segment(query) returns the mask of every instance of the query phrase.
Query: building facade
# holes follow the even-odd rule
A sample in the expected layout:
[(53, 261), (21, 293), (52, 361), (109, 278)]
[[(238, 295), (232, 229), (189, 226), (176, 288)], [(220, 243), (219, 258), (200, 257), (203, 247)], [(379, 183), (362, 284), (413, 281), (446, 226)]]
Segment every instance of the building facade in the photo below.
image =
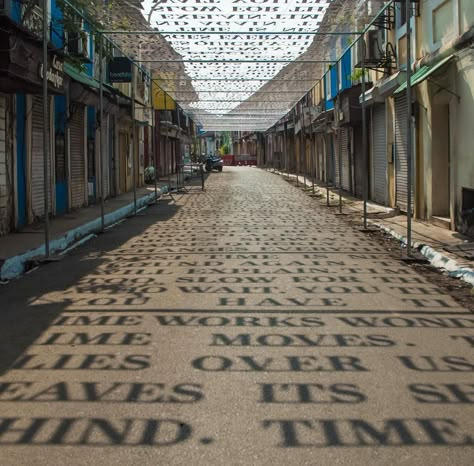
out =
[[(47, 123), (44, 129), (42, 41), (43, 19), (42, 2), (18, 0), (4, 0), (0, 5), (0, 153), (0, 236), (45, 219), (45, 187), (49, 198), (48, 212), (50, 216), (60, 216), (72, 210), (97, 203), (102, 193), (105, 199), (124, 193), (144, 184), (146, 167), (154, 164), (154, 152), (167, 139), (168, 150), (161, 149), (158, 157), (162, 173), (175, 173), (179, 151), (190, 153), (190, 133), (196, 130), (183, 112), (171, 115), (172, 123), (167, 138), (154, 138), (153, 127), (154, 118), (151, 95), (150, 71), (134, 63), (133, 82), (118, 84), (109, 81), (109, 62), (122, 53), (117, 47), (109, 45), (105, 50), (100, 64), (96, 35), (85, 21), (78, 17), (76, 29), (64, 31), (64, 14), (56, 0), (47, 0), (49, 25), (48, 63), (45, 70), (48, 80)], [(45, 134), (49, 143), (47, 162), (48, 186), (44, 182), (44, 140)], [(100, 117), (100, 72), (102, 68), (103, 122)], [(161, 129), (166, 127), (166, 118), (161, 118)]]
[[(474, 72), (472, 68), (474, 35), (474, 2), (467, 0), (431, 0), (410, 2), (410, 16), (405, 15), (405, 1), (357, 3), (354, 30), (364, 30), (369, 9), (376, 18), (363, 36), (351, 45), (344, 36), (332, 38), (330, 56), (335, 62), (318, 81), (310, 93), (295, 106), (294, 110), (267, 132), (265, 166), (272, 166), (278, 156), (272, 134), (285, 130), (287, 141), (294, 137), (292, 159), (284, 164), (295, 173), (303, 172), (320, 181), (342, 189), (353, 196), (362, 198), (366, 186), (368, 200), (407, 212), (409, 156), (406, 151), (408, 136), (412, 141), (412, 212), (415, 217), (463, 233), (474, 235), (474, 133), (470, 130), (474, 109)], [(408, 103), (406, 94), (407, 24), (411, 30), (411, 69), (412, 101)], [(365, 106), (366, 138), (364, 145), (362, 126), (362, 110)], [(412, 135), (407, 134), (409, 113), (411, 119)], [(362, 54), (367, 74), (361, 75)], [(305, 142), (300, 137), (300, 128), (305, 128)], [(288, 121), (295, 121), (291, 129)], [(383, 12), (376, 15), (377, 8)], [(305, 151), (299, 148), (305, 144)]]

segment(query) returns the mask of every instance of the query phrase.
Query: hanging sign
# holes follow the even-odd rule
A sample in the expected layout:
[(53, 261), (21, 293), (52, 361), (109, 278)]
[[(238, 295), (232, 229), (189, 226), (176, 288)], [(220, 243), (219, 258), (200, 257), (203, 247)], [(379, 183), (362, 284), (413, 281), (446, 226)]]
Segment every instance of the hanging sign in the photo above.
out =
[(114, 83), (131, 83), (132, 79), (132, 63), (128, 58), (124, 57), (115, 57), (109, 64), (109, 82)]
[(176, 106), (175, 101), (166, 93), (153, 81), (152, 89), (153, 95), (153, 106), (155, 110), (175, 110)]

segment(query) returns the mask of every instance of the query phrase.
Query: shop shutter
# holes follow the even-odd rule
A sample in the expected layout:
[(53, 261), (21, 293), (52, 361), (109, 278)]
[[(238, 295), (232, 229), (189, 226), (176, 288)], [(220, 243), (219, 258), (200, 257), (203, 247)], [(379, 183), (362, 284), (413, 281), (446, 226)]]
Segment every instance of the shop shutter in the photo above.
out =
[(70, 152), (71, 200), (72, 198), (71, 208), (77, 208), (82, 207), (85, 203), (85, 185), (86, 181), (85, 164), (85, 158), (84, 154), (85, 148), (84, 134), (85, 130), (84, 123), (84, 117), (85, 107), (78, 105), (75, 111), (71, 116), (70, 127)]
[(0, 235), (1, 235), (9, 231), (9, 208), (5, 209), (8, 205), (8, 193), (10, 192), (8, 183), (9, 181), (5, 173), (8, 173), (7, 145), (7, 139), (6, 134), (8, 130), (7, 126), (6, 111), (6, 96), (0, 93)]
[[(330, 165), (330, 156), (329, 158), (330, 150), (330, 136), (326, 134), (319, 135), (320, 147), (319, 152), (320, 174), (320, 180), (326, 182), (329, 176), (331, 172)], [(328, 157), (326, 160), (326, 155)]]
[(119, 184), (120, 192), (123, 193), (127, 192), (128, 163), (128, 156), (129, 144), (128, 140), (127, 133), (123, 132), (119, 132)]
[(337, 170), (336, 163), (337, 141), (335, 134), (326, 134), (326, 149), (327, 167), (328, 173), (327, 171), (328, 182), (336, 186), (336, 181), (337, 177), (336, 176)]
[[(339, 152), (340, 136), (342, 136), (342, 132), (340, 132), (335, 134), (333, 139), (334, 143), (333, 157), (334, 165), (334, 185), (339, 188), (340, 182), (339, 158)], [(341, 152), (342, 154), (342, 150), (341, 148)]]
[(105, 117), (106, 123), (104, 131), (103, 159), (101, 167), (102, 171), (103, 171), (102, 176), (104, 181), (103, 194), (105, 199), (110, 196), (110, 156), (111, 152), (110, 141), (110, 131), (112, 124), (112, 116), (108, 114)]
[(395, 155), (395, 167), (396, 189), (396, 205), (401, 209), (406, 211), (407, 207), (408, 166), (406, 149), (407, 137), (407, 100), (404, 94), (395, 99), (395, 146), (396, 150)]
[(355, 196), (362, 199), (364, 196), (364, 180), (368, 175), (367, 170), (364, 166), (363, 143), (362, 126), (355, 126), (354, 129), (354, 173), (355, 183), (354, 190)]
[[(347, 191), (350, 191), (350, 180), (349, 157), (349, 132), (348, 128), (344, 127), (340, 129), (342, 149), (341, 147), (342, 171), (342, 188)], [(336, 174), (337, 183), (339, 183), (339, 170)]]
[[(6, 152), (6, 133), (7, 129), (6, 118), (6, 101), (7, 97), (0, 93), (0, 175), (6, 173), (7, 173)], [(6, 179), (4, 182), (4, 178), (2, 175), (0, 182), (0, 186), (6, 186)]]
[(373, 193), (374, 201), (383, 205), (387, 205), (387, 174), (386, 131), (386, 122), (385, 105), (375, 105), (372, 110), (373, 134), (372, 133), (373, 155), (373, 174), (374, 186)]
[(115, 152), (115, 115), (109, 115), (108, 122), (109, 123), (108, 128), (108, 168), (107, 166), (108, 174), (108, 196), (115, 196), (116, 194), (115, 178), (116, 174), (116, 160), (114, 156)]
[[(33, 96), (32, 101), (32, 134), (31, 157), (31, 203), (33, 218), (39, 218), (44, 216), (44, 169), (43, 118), (43, 101), (42, 96)], [(49, 193), (49, 211), (52, 212), (52, 197), (51, 184), (50, 182)], [(51, 180), (51, 161), (48, 157), (48, 171)], [(50, 106), (48, 106), (48, 115), (49, 117)]]

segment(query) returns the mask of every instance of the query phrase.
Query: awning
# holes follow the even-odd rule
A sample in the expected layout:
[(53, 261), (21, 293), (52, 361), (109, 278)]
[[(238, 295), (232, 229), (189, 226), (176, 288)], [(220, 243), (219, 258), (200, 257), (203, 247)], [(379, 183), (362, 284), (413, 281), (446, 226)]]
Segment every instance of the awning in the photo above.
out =
[[(411, 76), (411, 83), (412, 87), (419, 84), (425, 80), (436, 71), (445, 65), (447, 65), (454, 57), (454, 55), (450, 55), (442, 60), (430, 66), (423, 66), (416, 72)], [(407, 80), (395, 91), (395, 94), (401, 93), (402, 91), (406, 90), (407, 86)]]
[[(86, 105), (95, 106), (99, 106), (99, 100), (100, 82), (96, 79), (80, 71), (69, 63), (65, 63), (64, 68), (65, 73), (73, 80), (70, 87), (71, 96), (71, 100), (80, 102)], [(104, 113), (118, 114), (120, 109), (119, 105), (120, 103), (119, 99), (121, 95), (120, 91), (105, 82), (103, 84), (103, 91), (106, 98), (104, 102)]]
[(398, 71), (392, 75), (377, 82), (376, 85), (380, 97), (385, 98), (391, 96), (395, 91), (398, 87), (406, 81), (406, 71)]
[(65, 62), (64, 69), (65, 73), (72, 79), (70, 86), (70, 99), (74, 102), (79, 102), (85, 105), (92, 106), (99, 106), (99, 94), (98, 92), (99, 86), (97, 81), (91, 77), (73, 67), (73, 66)]
[(99, 81), (92, 77), (78, 70), (73, 66), (68, 63), (64, 63), (64, 70), (71, 78), (80, 83), (98, 90), (100, 87)]
[(374, 86), (365, 92), (365, 94), (360, 94), (359, 99), (359, 103), (361, 104), (365, 102), (366, 105), (372, 105), (376, 103), (380, 103), (384, 102), (384, 98), (380, 97), (378, 87)]

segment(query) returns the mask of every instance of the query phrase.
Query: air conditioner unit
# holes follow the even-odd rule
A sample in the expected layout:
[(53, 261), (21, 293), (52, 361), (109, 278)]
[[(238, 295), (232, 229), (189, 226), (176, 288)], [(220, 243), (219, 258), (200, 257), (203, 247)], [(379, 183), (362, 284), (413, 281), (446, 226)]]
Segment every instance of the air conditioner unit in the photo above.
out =
[(370, 30), (365, 33), (363, 39), (358, 41), (356, 67), (361, 67), (363, 59), (366, 66), (376, 66), (383, 60), (384, 54), (384, 31), (380, 29)]
[(67, 50), (69, 54), (83, 58), (90, 59), (89, 54), (90, 36), (88, 32), (82, 31), (81, 32), (68, 34), (67, 41)]

